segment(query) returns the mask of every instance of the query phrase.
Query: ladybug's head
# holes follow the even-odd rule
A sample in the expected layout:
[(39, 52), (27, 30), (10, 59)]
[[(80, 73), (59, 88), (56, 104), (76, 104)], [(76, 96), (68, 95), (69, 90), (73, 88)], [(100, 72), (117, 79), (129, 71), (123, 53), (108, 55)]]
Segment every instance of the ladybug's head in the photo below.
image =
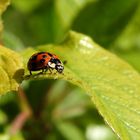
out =
[(48, 62), (48, 66), (53, 69), (55, 69), (60, 73), (62, 73), (64, 69), (64, 67), (62, 63), (59, 59), (55, 59), (53, 58)]
[(60, 73), (62, 73), (64, 69), (64, 66), (60, 63), (61, 64), (56, 64), (55, 69)]

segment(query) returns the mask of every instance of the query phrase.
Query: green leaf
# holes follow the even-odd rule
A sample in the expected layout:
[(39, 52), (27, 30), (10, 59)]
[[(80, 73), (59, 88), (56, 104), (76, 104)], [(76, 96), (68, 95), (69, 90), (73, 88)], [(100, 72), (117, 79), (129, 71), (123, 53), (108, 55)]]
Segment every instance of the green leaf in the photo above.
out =
[(68, 140), (84, 140), (84, 134), (83, 136), (82, 131), (79, 131), (81, 130), (77, 128), (79, 127), (77, 127), (73, 124), (69, 122), (60, 122), (56, 124), (58, 129), (64, 137)]
[[(82, 91), (78, 88), (75, 89), (68, 93), (68, 94), (67, 96), (65, 91), (65, 95), (66, 97), (54, 108), (53, 112), (53, 116), (55, 120), (57, 119), (61, 120), (64, 119), (68, 119), (76, 117), (83, 115), (86, 111), (88, 104), (89, 106), (90, 101), (88, 97), (84, 93), (82, 89)], [(51, 94), (50, 95), (51, 97)]]
[(16, 134), (12, 135), (9, 133), (9, 126), (5, 127), (4, 133), (0, 133), (0, 140), (25, 140), (21, 132), (17, 132)]
[(10, 0), (0, 0), (0, 34), (2, 31), (3, 27), (1, 17), (2, 13), (6, 10), (7, 6), (10, 4)]
[[(7, 11), (5, 15), (4, 14), (5, 27), (7, 31), (12, 32), (18, 36), (22, 38), (23, 42), (29, 46), (39, 44), (43, 44), (57, 42), (61, 42), (64, 38), (65, 35), (70, 28), (74, 20), (79, 13), (83, 8), (89, 4), (93, 3), (97, 0), (67, 0), (69, 1), (63, 0), (34, 0), (29, 0), (31, 1), (25, 0), (12, 0), (12, 3), (11, 3), (14, 8)], [(11, 22), (11, 20), (13, 21), (15, 22)], [(17, 28), (14, 27), (16, 26)]]
[(126, 60), (131, 64), (138, 70), (140, 71), (140, 63), (139, 65), (140, 59), (140, 17), (139, 19), (140, 11), (140, 1), (138, 5), (135, 13), (131, 20), (124, 29), (119, 36), (111, 45), (111, 49), (117, 53), (118, 55)]
[(8, 119), (6, 114), (1, 110), (0, 111), (0, 125), (1, 125), (6, 123)]
[(123, 0), (125, 1), (119, 0), (112, 0), (114, 1), (108, 0), (98, 0), (94, 3), (89, 5), (82, 10), (78, 15), (73, 24), (72, 30), (79, 31), (83, 33), (91, 36), (94, 40), (100, 44), (104, 45), (104, 47), (108, 47), (121, 33), (125, 28), (130, 21), (131, 23), (131, 19), (134, 15), (138, 5), (139, 1), (140, 0)]
[(15, 52), (9, 49), (2, 46), (0, 46), (0, 95), (1, 95), (9, 91), (17, 91), (20, 81), (21, 82), (23, 74), (24, 71), (22, 66), (23, 66), (22, 60), (21, 59), (19, 55)]
[(0, 15), (5, 11), (7, 7), (10, 3), (10, 0), (0, 0)]
[[(53, 31), (55, 31), (54, 38), (56, 42), (60, 42), (64, 37), (64, 34), (68, 31), (72, 24), (74, 20), (81, 10), (89, 4), (93, 3), (96, 1), (94, 0), (68, 0), (70, 1), (60, 0), (58, 1), (56, 0), (54, 4), (54, 10), (53, 8), (54, 16), (53, 22), (54, 24)], [(65, 12), (66, 11), (68, 12)]]
[(133, 67), (139, 71), (140, 71), (140, 62), (139, 64), (140, 60), (140, 51), (138, 48), (137, 50), (133, 50), (129, 51), (131, 50), (127, 51), (118, 51), (116, 50), (117, 55), (118, 55), (122, 58), (129, 62)]
[[(140, 78), (139, 73), (134, 70), (131, 66), (119, 58), (115, 55), (105, 50), (93, 41), (88, 37), (84, 35), (73, 32), (70, 33), (62, 44), (58, 45), (50, 45), (38, 46), (37, 50), (29, 49), (25, 51), (23, 55), (25, 58), (25, 65), (29, 58), (34, 52), (39, 51), (46, 51), (54, 53), (58, 55), (62, 61), (67, 60), (67, 64), (65, 66), (64, 75), (60, 74), (54, 74), (50, 75), (50, 74), (39, 75), (39, 76), (35, 75), (31, 76), (32, 79), (37, 78), (52, 78), (56, 79), (58, 78), (62, 78), (70, 82), (79, 86), (87, 92), (96, 106), (100, 113), (104, 118), (105, 120), (120, 138), (124, 140), (140, 139), (140, 120), (139, 122), (140, 113), (139, 115), (140, 109), (139, 103), (140, 93), (139, 95), (140, 87)], [(26, 74), (28, 73), (26, 69)]]
[(135, 13), (131, 19), (131, 20), (124, 29), (121, 33), (119, 37), (117, 38), (113, 44), (113, 45), (116, 49), (125, 50), (125, 51), (128, 50), (139, 48), (140, 50), (140, 17), (139, 19), (140, 11), (140, 1), (137, 5), (137, 9), (136, 9)]
[(4, 31), (2, 35), (2, 38), (4, 46), (5, 46), (13, 50), (15, 50), (19, 51), (23, 50), (24, 46), (24, 45), (20, 39), (16, 36), (13, 34), (9, 32)]
[(38, 7), (42, 1), (43, 0), (29, 0), (31, 1), (25, 0), (20, 1), (22, 0), (18, 1), (20, 0), (12, 0), (12, 5), (13, 5), (20, 11), (25, 12), (23, 13), (28, 13), (32, 11)]

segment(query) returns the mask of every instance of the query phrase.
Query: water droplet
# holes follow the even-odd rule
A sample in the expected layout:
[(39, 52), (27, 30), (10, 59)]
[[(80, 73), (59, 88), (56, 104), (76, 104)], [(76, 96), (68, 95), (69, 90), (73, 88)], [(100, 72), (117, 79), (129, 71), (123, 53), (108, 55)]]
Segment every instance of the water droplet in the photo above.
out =
[(125, 91), (132, 94), (133, 92), (134, 94), (134, 89), (133, 89), (129, 86), (124, 86), (123, 89)]
[(88, 40), (80, 40), (80, 44), (90, 49), (91, 49), (95, 46), (92, 45), (88, 42), (86, 41)]
[(109, 57), (107, 56), (105, 56), (100, 59), (104, 61), (110, 60), (109, 59)]
[[(93, 43), (90, 43), (90, 41), (88, 37), (85, 37), (80, 40), (79, 45), (80, 45), (80, 50), (82, 53), (84, 53), (84, 54), (90, 54), (90, 53), (93, 53), (93, 52), (91, 52), (91, 49), (93, 49), (94, 48), (96, 50), (96, 48)], [(78, 47), (78, 46), (77, 46)], [(94, 52), (95, 52), (95, 51)]]
[(131, 94), (134, 93), (134, 90), (129, 90), (129, 94), (130, 92)]
[(135, 73), (129, 70), (124, 70), (122, 73), (128, 77), (131, 78), (133, 78), (134, 74)]

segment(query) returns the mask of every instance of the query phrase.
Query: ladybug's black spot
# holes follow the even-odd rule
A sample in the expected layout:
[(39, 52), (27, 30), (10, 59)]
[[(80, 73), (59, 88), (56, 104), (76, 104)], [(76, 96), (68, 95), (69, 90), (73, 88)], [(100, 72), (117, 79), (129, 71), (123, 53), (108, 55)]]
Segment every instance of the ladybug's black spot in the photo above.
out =
[(35, 56), (32, 56), (31, 60), (36, 60), (37, 59), (37, 55), (33, 55)]
[(40, 63), (44, 63), (45, 61), (45, 59), (41, 59), (40, 62)]
[(47, 53), (51, 58), (53, 55), (49, 53)]
[(36, 63), (34, 62), (31, 63), (32, 68), (35, 68), (36, 67)]
[(46, 58), (47, 58), (47, 55), (44, 55), (41, 57)]
[(46, 52), (40, 52), (37, 54), (46, 54)]
[(61, 63), (59, 59), (55, 59), (53, 58), (49, 61), (56, 64)]

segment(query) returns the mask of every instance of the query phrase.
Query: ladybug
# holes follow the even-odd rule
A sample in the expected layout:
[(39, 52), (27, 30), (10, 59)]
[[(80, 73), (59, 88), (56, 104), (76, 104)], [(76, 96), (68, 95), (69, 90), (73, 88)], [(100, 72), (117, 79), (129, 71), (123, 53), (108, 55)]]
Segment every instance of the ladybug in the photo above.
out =
[(63, 63), (60, 60), (55, 54), (52, 54), (48, 52), (39, 52), (34, 54), (30, 57), (30, 58), (27, 65), (29, 72), (30, 70), (30, 75), (32, 75), (32, 71), (35, 71), (42, 70), (42, 73), (47, 71), (48, 69), (51, 73), (53, 69), (57, 69), (55, 70), (59, 73), (62, 73), (64, 69)]

